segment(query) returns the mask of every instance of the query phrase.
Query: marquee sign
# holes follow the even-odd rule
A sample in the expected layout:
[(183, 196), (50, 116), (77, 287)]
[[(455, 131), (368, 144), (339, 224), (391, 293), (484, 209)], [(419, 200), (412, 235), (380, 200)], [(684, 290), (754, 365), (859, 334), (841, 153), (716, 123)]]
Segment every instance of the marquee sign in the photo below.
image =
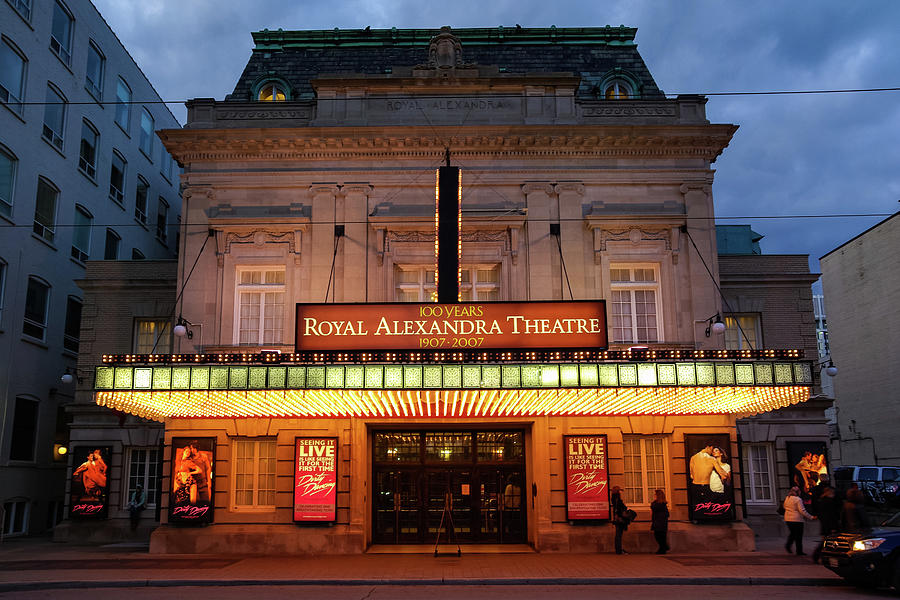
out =
[(295, 351), (357, 350), (444, 350), (451, 351), (506, 348), (540, 349), (545, 348), (607, 348), (607, 335), (605, 301), (470, 303), (439, 304), (433, 303), (319, 304), (297, 304)]
[(336, 518), (337, 450), (337, 438), (317, 438), (297, 437), (295, 441), (294, 503), (293, 518), (294, 522), (334, 522)]
[(605, 435), (583, 435), (581, 436), (564, 436), (566, 485), (566, 508), (567, 520), (582, 520), (609, 519), (610, 506), (609, 502), (607, 438)]

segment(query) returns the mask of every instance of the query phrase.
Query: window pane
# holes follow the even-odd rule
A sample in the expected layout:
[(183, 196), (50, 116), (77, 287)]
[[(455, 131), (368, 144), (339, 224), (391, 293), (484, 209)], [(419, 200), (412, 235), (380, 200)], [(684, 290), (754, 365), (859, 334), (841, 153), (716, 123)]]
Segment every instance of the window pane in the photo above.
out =
[(80, 207), (76, 207), (73, 232), (72, 257), (82, 262), (88, 259), (89, 253), (91, 226), (92, 218)]
[(104, 252), (104, 260), (117, 260), (119, 244), (121, 238), (113, 231), (108, 229), (106, 233)]
[(135, 199), (135, 217), (140, 222), (146, 224), (147, 220), (147, 203), (149, 188), (149, 186), (146, 181), (139, 177), (136, 188)]
[(79, 168), (90, 177), (94, 178), (96, 170), (96, 150), (98, 134), (86, 121), (83, 121), (80, 149), (79, 150)]
[(33, 278), (29, 278), (26, 296), (26, 302), (23, 327), (23, 333), (32, 337), (43, 340), (46, 324), (48, 297), (49, 299), (49, 287), (45, 284)]
[(154, 122), (153, 118), (146, 109), (143, 109), (141, 113), (140, 130), (139, 147), (147, 157), (152, 159), (153, 142)]
[(167, 237), (167, 226), (168, 204), (161, 196), (159, 199), (157, 217), (156, 236), (160, 241), (165, 241)]
[(34, 449), (37, 430), (38, 412), (38, 402), (25, 398), (16, 398), (10, 446), (10, 460), (29, 461), (34, 460)]
[(48, 86), (45, 98), (43, 129), (42, 135), (48, 141), (61, 150), (63, 145), (63, 138), (65, 111), (65, 101), (59, 94)]
[(64, 348), (72, 352), (78, 352), (79, 346), (81, 320), (82, 304), (80, 301), (74, 298), (67, 298), (66, 318), (64, 329)]
[(85, 85), (88, 90), (98, 101), (102, 96), (102, 79), (104, 60), (102, 56), (93, 44), (89, 44), (88, 51), (88, 55), (85, 80), (86, 79)]
[(374, 460), (380, 462), (418, 462), (420, 458), (420, 433), (376, 433), (374, 443)]
[(117, 89), (116, 98), (117, 100), (115, 116), (115, 120), (127, 133), (131, 109), (130, 105), (131, 99), (131, 92), (127, 85), (120, 78), (117, 82)]
[(624, 500), (626, 504), (640, 504), (644, 502), (643, 493), (643, 489), (644, 485), (640, 439), (634, 438), (623, 438), (624, 462)]
[(169, 352), (171, 345), (171, 340), (172, 328), (167, 320), (159, 319), (137, 319), (135, 323), (134, 352), (138, 354), (163, 353)]
[(13, 156), (0, 149), (0, 214), (10, 217), (12, 213), (12, 198), (14, 182), (16, 162)]
[(0, 101), (12, 105), (15, 111), (20, 111), (23, 94), (24, 70), (25, 61), (17, 52), (4, 41), (0, 46)]
[(472, 434), (466, 433), (425, 433), (425, 455), (427, 460), (446, 462), (455, 461), (467, 461), (471, 460), (472, 452)]
[(62, 6), (58, 2), (54, 4), (54, 9), (51, 27), (51, 42), (50, 47), (68, 64), (70, 63), (71, 47), (71, 39), (72, 19)]
[(34, 223), (34, 232), (48, 241), (52, 241), (54, 237), (56, 202), (58, 193), (55, 189), (42, 179), (39, 179), (38, 183)]
[(113, 152), (111, 164), (109, 196), (112, 200), (121, 205), (124, 201), (124, 195), (126, 162), (117, 152)]

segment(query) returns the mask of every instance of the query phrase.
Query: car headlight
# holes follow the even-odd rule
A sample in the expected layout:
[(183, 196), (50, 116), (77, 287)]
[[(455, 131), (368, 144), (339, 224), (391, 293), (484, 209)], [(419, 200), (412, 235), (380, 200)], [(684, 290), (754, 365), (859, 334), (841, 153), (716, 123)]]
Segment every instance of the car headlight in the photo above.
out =
[(869, 539), (859, 540), (854, 542), (852, 547), (853, 551), (865, 551), (872, 550), (879, 547), (882, 543), (886, 541), (884, 538), (871, 538)]

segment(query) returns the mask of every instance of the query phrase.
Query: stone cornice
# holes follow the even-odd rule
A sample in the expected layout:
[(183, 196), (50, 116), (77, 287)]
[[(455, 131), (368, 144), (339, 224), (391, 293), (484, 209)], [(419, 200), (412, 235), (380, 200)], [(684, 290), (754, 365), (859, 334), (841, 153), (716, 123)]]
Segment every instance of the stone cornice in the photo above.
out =
[(162, 130), (160, 135), (170, 153), (183, 165), (198, 161), (249, 160), (343, 160), (428, 159), (442, 155), (448, 145), (459, 155), (469, 158), (505, 156), (532, 159), (584, 158), (681, 158), (714, 161), (729, 143), (737, 127), (733, 125), (645, 126), (520, 126), (503, 127), (350, 127), (215, 129)]

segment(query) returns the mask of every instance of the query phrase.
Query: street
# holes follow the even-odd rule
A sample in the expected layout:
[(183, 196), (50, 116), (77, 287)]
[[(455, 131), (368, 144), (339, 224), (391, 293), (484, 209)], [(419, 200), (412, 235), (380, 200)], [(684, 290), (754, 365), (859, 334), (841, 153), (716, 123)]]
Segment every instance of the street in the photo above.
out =
[(731, 600), (748, 600), (762, 598), (769, 600), (784, 600), (848, 598), (872, 599), (893, 597), (891, 590), (864, 590), (842, 586), (766, 586), (756, 585), (698, 586), (694, 585), (644, 586), (613, 585), (592, 585), (484, 586), (480, 585), (398, 586), (230, 586), (185, 588), (153, 587), (54, 589), (20, 592), (0, 593), (0, 598), (31, 600), (47, 599), (60, 600), (90, 598), (94, 600), (112, 600), (126, 597), (130, 600), (143, 600), (159, 598), (178, 598), (191, 595), (224, 600), (262, 600), (286, 598), (305, 600), (411, 600), (426, 599), (431, 600), (454, 599), (477, 600), (536, 600), (565, 598), (569, 600), (593, 600), (602, 596), (614, 596), (637, 600), (657, 600), (664, 597), (697, 598), (727, 598)]

